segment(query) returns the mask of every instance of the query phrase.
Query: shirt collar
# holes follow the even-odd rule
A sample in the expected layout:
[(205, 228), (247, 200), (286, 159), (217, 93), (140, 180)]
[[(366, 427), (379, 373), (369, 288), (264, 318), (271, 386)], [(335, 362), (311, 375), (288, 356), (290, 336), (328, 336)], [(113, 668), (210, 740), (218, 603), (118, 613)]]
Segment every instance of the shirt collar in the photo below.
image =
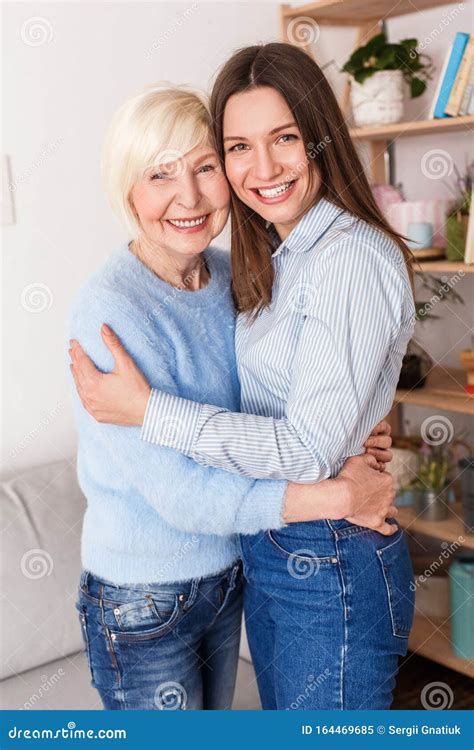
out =
[(269, 225), (268, 230), (271, 244), (274, 249), (272, 257), (279, 255), (285, 248), (291, 252), (303, 252), (311, 249), (320, 240), (323, 235), (340, 215), (346, 212), (331, 202), (324, 198), (320, 198), (318, 202), (309, 210), (292, 230), (285, 240), (281, 241), (273, 225)]

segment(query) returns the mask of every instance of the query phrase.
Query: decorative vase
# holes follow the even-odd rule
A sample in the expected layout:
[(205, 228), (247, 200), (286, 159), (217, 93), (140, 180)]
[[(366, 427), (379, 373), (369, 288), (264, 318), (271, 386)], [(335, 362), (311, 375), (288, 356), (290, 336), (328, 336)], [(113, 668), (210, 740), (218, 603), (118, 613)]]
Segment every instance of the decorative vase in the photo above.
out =
[(361, 84), (353, 79), (351, 81), (351, 103), (355, 126), (360, 127), (371, 125), (386, 124), (398, 122), (402, 119), (404, 110), (404, 82), (402, 70), (388, 70), (386, 71), (378, 71), (368, 78)]
[(467, 230), (469, 215), (460, 214), (452, 214), (447, 217), (446, 226), (447, 241), (446, 256), (449, 261), (463, 261), (465, 252), (467, 234)]
[(415, 509), (418, 516), (424, 520), (429, 521), (437, 521), (446, 520), (449, 516), (450, 512), (449, 505), (449, 494), (447, 488), (440, 491), (425, 489), (417, 491), (415, 499)]
[(451, 605), (451, 639), (454, 653), (461, 658), (468, 659), (474, 659), (474, 629), (472, 625), (474, 618), (474, 557), (468, 553), (462, 553), (452, 564), (449, 569)]

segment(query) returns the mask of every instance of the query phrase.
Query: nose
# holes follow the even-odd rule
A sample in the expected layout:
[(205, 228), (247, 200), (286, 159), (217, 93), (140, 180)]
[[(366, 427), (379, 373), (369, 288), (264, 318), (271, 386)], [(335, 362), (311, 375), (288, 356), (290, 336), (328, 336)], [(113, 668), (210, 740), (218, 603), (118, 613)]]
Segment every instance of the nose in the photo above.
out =
[(275, 161), (269, 148), (263, 146), (255, 150), (255, 155), (254, 160), (253, 171), (255, 179), (262, 182), (267, 182), (277, 177), (282, 171), (282, 166)]
[(191, 209), (195, 208), (199, 203), (202, 197), (197, 178), (194, 174), (185, 173), (179, 177), (176, 198), (176, 202), (184, 208)]

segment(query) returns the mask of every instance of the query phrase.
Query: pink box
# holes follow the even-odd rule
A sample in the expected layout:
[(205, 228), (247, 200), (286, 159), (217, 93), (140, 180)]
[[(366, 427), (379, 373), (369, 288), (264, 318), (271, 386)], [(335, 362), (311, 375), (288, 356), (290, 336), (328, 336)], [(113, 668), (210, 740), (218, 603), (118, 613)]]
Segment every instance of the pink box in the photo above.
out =
[(454, 201), (451, 199), (437, 199), (429, 201), (406, 201), (392, 204), (387, 207), (386, 216), (387, 219), (394, 229), (404, 235), (407, 235), (408, 229), (408, 224), (414, 222), (428, 222), (432, 224), (433, 228), (433, 246), (438, 247), (445, 248), (447, 244), (446, 229), (446, 220), (448, 211), (453, 205)]

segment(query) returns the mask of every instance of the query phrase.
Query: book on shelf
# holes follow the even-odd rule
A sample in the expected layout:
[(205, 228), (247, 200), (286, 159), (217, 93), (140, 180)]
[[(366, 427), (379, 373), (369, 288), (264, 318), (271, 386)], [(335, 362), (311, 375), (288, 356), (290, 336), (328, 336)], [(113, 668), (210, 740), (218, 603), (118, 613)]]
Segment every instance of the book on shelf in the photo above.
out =
[(470, 72), (474, 58), (474, 34), (471, 34), (468, 42), (465, 48), (458, 71), (451, 90), (447, 105), (444, 111), (446, 115), (453, 116), (458, 116), (464, 93), (469, 80)]
[(430, 113), (430, 117), (439, 118), (449, 117), (445, 111), (464, 53), (466, 47), (469, 41), (470, 35), (463, 32), (457, 32), (450, 49), (447, 53), (445, 59)]
[(466, 238), (466, 242), (464, 258), (464, 262), (467, 264), (474, 264), (474, 190), (471, 194), (470, 209), (467, 229)]
[(470, 115), (474, 114), (474, 94), (473, 96), (474, 88), (474, 60), (471, 64), (467, 84), (463, 96), (459, 111), (459, 115)]

